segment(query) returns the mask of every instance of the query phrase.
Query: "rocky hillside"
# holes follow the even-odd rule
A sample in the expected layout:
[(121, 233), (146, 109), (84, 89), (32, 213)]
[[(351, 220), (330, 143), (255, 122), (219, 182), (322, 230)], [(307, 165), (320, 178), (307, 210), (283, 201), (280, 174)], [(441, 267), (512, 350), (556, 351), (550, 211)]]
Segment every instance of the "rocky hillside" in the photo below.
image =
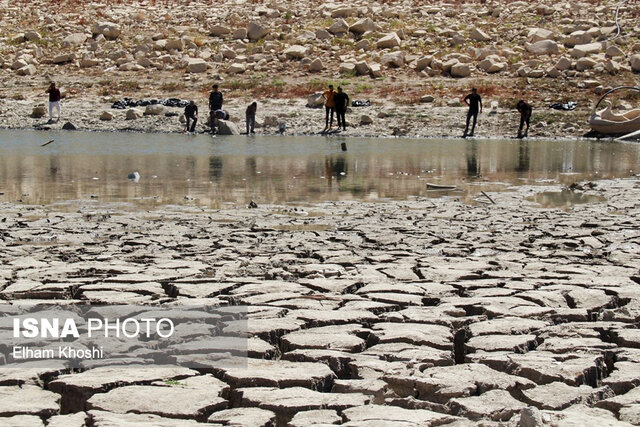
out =
[(444, 106), (454, 106), (463, 92), (473, 84), (507, 108), (520, 96), (542, 103), (565, 98), (588, 100), (580, 106), (589, 109), (593, 95), (618, 84), (638, 84), (640, 68), (640, 6), (633, 0), (620, 7), (616, 26), (616, 1), (453, 1), (449, 2), (412, 0), (375, 2), (267, 1), (229, 1), (225, 2), (185, 1), (95, 2), (81, 1), (21, 1), (0, 2), (0, 73), (6, 84), (0, 94), (6, 99), (30, 99), (32, 92), (24, 86), (37, 85), (37, 94), (49, 78), (63, 81), (69, 96), (186, 96), (205, 92), (214, 80), (224, 81), (224, 89), (238, 96), (300, 98), (319, 90), (330, 80), (345, 85), (350, 94), (406, 105), (432, 102)]

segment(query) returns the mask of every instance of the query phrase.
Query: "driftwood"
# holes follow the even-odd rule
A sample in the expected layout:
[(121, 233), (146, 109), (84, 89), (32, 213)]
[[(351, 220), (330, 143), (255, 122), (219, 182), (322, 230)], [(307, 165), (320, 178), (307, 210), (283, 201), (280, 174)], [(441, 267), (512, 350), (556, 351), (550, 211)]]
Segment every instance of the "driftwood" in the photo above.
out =
[(46, 146), (55, 141), (56, 140), (52, 139), (47, 142), (41, 145), (41, 147), (42, 147)]

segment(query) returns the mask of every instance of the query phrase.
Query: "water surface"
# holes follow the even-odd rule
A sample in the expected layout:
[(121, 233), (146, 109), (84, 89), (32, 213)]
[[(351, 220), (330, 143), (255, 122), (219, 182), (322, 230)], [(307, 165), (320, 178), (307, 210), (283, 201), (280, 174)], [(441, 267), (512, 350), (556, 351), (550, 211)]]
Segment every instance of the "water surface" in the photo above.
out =
[[(360, 200), (375, 201), (416, 197), (458, 197), (470, 201), (477, 192), (504, 189), (515, 184), (557, 183), (568, 184), (576, 181), (629, 176), (640, 162), (640, 144), (582, 141), (396, 139), (252, 136), (214, 137), (206, 135), (16, 131), (0, 131), (0, 201), (30, 204), (45, 204), (75, 200), (132, 203), (149, 207), (164, 204), (193, 204), (216, 208), (232, 204), (244, 204), (254, 199), (257, 203), (299, 203), (333, 200)], [(426, 190), (426, 182), (457, 186), (459, 190), (446, 192)], [(136, 170), (141, 179), (134, 183), (126, 177)], [(342, 152), (340, 145), (346, 141), (348, 151)], [(56, 141), (44, 147), (40, 146), (51, 139)]]

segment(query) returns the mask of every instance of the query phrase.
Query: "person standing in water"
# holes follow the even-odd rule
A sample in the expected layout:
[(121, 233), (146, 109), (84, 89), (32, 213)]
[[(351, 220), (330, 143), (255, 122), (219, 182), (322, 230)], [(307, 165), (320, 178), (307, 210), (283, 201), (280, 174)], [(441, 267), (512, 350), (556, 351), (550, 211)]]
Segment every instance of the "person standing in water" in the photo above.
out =
[(223, 101), (223, 96), (219, 89), (218, 83), (212, 86), (212, 91), (209, 97), (210, 123), (211, 133), (215, 133), (217, 126), (217, 120), (215, 112), (222, 109)]
[(334, 97), (336, 93), (334, 89), (333, 85), (329, 85), (328, 90), (323, 93), (323, 97), (325, 101), (325, 110), (326, 114), (325, 123), (326, 123), (324, 131), (331, 129), (333, 122), (334, 115), (335, 109), (335, 104)]
[[(519, 100), (516, 106), (517, 111), (520, 113), (520, 123), (518, 131), (517, 138), (523, 138), (528, 136), (528, 132), (530, 124), (530, 120), (532, 113), (532, 106), (523, 100)], [(526, 122), (526, 129), (523, 135), (523, 128)]]
[(198, 107), (192, 99), (184, 110), (184, 115), (186, 119), (186, 123), (185, 132), (194, 132), (195, 130), (198, 119)]
[(56, 86), (55, 82), (51, 82), (49, 88), (44, 92), (49, 94), (49, 117), (50, 115), (49, 123), (54, 123), (53, 116), (53, 110), (57, 108), (57, 121), (59, 121), (61, 116), (61, 103), (60, 105), (61, 97), (61, 92)]
[(345, 116), (347, 108), (349, 104), (349, 96), (345, 93), (343, 91), (342, 87), (338, 87), (337, 92), (334, 96), (334, 101), (337, 120), (338, 130), (342, 125), (342, 129), (346, 131), (346, 123)]
[[(464, 102), (470, 107), (467, 114), (465, 132), (464, 130), (463, 138), (469, 136), (473, 136), (475, 129), (477, 121), (478, 114), (482, 112), (482, 101), (481, 97), (478, 93), (476, 88), (472, 88), (472, 92), (464, 98)], [(470, 134), (469, 131), (468, 133), (470, 120), (473, 117), (473, 123)]]
[(255, 128), (255, 124), (257, 108), (257, 102), (253, 102), (247, 107), (246, 112), (246, 127), (247, 135), (255, 133), (254, 128)]

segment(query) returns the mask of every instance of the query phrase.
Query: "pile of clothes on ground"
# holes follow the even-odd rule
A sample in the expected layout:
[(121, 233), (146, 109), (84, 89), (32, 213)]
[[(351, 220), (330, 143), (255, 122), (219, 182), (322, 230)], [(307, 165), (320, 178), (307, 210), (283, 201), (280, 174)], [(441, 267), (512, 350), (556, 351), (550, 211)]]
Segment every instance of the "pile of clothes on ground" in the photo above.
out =
[(117, 101), (112, 104), (111, 108), (116, 109), (124, 109), (134, 107), (153, 105), (160, 104), (168, 107), (172, 107), (183, 108), (190, 102), (188, 101), (176, 98), (160, 99), (150, 99), (134, 100), (126, 97), (121, 100)]

